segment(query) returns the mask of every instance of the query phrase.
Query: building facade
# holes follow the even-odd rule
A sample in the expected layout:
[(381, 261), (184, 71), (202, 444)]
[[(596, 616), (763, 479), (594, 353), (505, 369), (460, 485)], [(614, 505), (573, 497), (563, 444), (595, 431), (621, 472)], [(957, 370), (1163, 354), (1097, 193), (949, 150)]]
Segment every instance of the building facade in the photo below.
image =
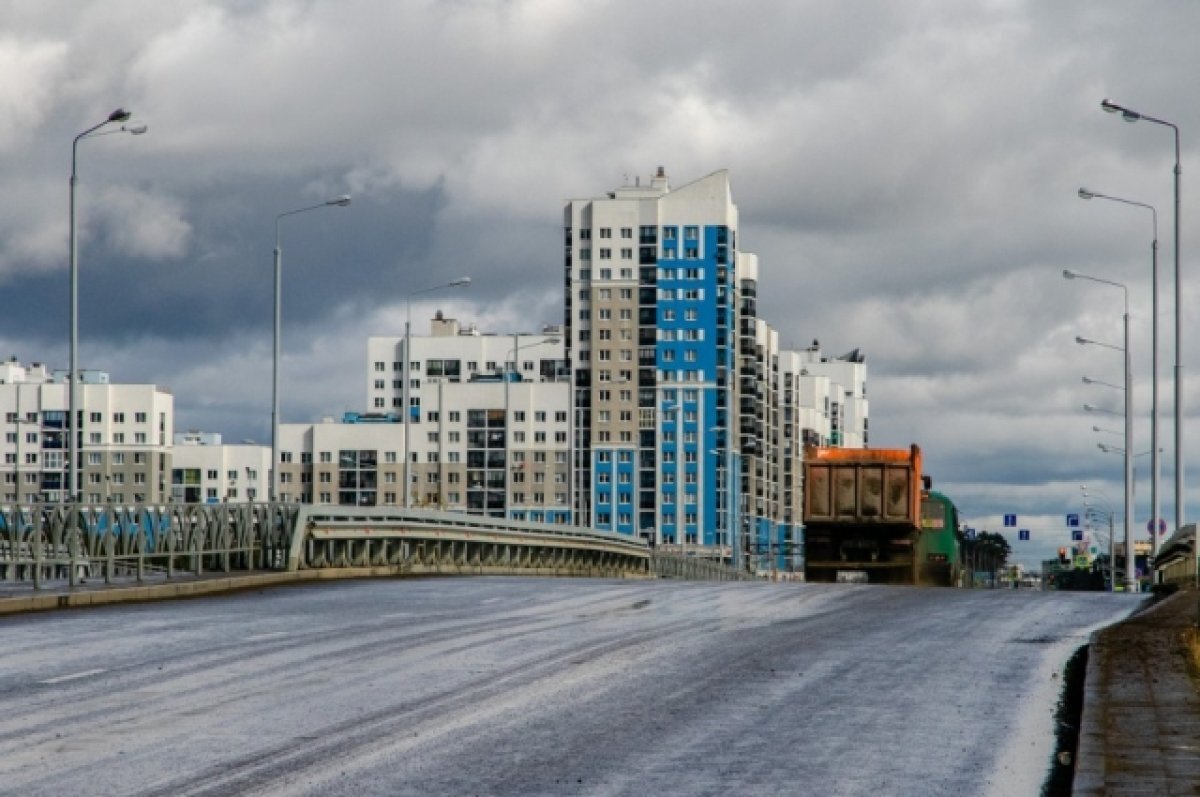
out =
[[(367, 341), (366, 413), (350, 413), (315, 424), (286, 424), (281, 427), (280, 498), (286, 500), (319, 503), (429, 507), (540, 522), (572, 523), (569, 456), (572, 425), (569, 409), (570, 384), (559, 327), (546, 327), (539, 334), (489, 335), (439, 315), (432, 320), (429, 335), (373, 337)], [(406, 379), (409, 414), (405, 424)]]
[(739, 546), (777, 553), (799, 540), (801, 464), (805, 445), (863, 446), (866, 442), (865, 359), (858, 355), (831, 360), (814, 348), (798, 352), (781, 350), (777, 331), (758, 315), (759, 258), (738, 248), (738, 216), (726, 171), (719, 171), (673, 190), (662, 167), (644, 186), (640, 180), (599, 197), (571, 200), (564, 209), (565, 339), (573, 376), (572, 412), (576, 419), (574, 512), (585, 525), (646, 537), (660, 544), (726, 549), (739, 537)]
[(224, 444), (220, 434), (194, 431), (174, 435), (173, 442), (171, 493), (172, 500), (179, 503), (206, 503), (264, 501), (269, 494), (271, 447), (252, 443)]
[[(105, 371), (82, 371), (78, 390), (79, 422), (78, 451), (82, 501), (94, 504), (164, 503), (169, 494), (173, 424), (173, 396), (163, 388), (148, 384), (113, 384)], [(4, 435), (1, 447), (4, 471), (0, 481), (0, 501), (7, 503), (53, 503), (68, 499), (70, 492), (67, 421), (69, 396), (65, 372), (50, 372), (45, 365), (36, 362), (26, 366), (13, 360), (0, 364), (0, 416)]]

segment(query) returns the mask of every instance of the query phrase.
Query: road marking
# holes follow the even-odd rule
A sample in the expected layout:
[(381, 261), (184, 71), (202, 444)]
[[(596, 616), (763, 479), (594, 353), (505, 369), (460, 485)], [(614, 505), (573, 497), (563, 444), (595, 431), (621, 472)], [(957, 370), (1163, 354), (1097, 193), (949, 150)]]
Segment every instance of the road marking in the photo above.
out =
[(488, 604), (500, 601), (503, 598), (497, 597), (489, 598), (481, 601), (481, 604)]
[(413, 613), (407, 612), (398, 612), (396, 613), (385, 614), (380, 616), (381, 619), (390, 619), (404, 617), (411, 617)]
[(87, 671), (66, 675), (56, 677), (39, 681), (40, 684), (47, 685), (52, 685), (83, 678), (94, 675), (106, 672), (106, 669), (93, 669)]
[(288, 635), (288, 632), (284, 632), (270, 632), (251, 636), (243, 638), (243, 641), (248, 642), (260, 641), (282, 637)]

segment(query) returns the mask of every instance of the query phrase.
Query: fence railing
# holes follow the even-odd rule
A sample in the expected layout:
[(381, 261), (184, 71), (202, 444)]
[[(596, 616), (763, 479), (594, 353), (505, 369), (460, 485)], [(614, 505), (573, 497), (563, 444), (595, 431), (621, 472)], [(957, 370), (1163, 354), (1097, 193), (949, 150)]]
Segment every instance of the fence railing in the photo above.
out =
[(462, 513), (400, 508), (248, 503), (115, 506), (67, 505), (0, 506), (0, 582), (31, 582), (36, 589), (49, 581), (77, 584), (86, 579), (121, 580), (215, 572), (380, 567), (399, 572), (474, 573), (539, 573), (652, 577), (697, 580), (728, 580), (746, 578), (719, 561), (654, 551), (640, 538), (581, 527), (516, 521)]
[(140, 581), (147, 573), (158, 571), (172, 577), (177, 571), (197, 574), (217, 570), (283, 569), (297, 510), (295, 506), (247, 503), (214, 505), (122, 506), (57, 505), (0, 506), (0, 581), (32, 581), (37, 588), (46, 580), (67, 580), (72, 586), (87, 578), (103, 577), (107, 583), (120, 576), (135, 575)]

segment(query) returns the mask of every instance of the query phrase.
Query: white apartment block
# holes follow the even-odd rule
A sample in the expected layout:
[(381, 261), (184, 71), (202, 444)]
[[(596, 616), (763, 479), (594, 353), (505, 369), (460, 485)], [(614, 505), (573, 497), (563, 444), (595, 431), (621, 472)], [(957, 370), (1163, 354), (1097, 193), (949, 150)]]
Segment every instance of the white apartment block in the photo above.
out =
[(252, 443), (223, 444), (221, 434), (189, 431), (174, 435), (171, 499), (178, 503), (208, 503), (262, 501), (268, 498), (271, 456), (271, 447)]
[[(168, 497), (174, 412), (173, 396), (162, 387), (148, 384), (113, 384), (105, 372), (83, 371), (78, 387), (80, 492), (85, 503), (101, 504), (164, 503)], [(38, 362), (27, 366), (13, 360), (0, 365), (0, 415), (3, 440), (0, 445), (4, 471), (0, 479), (0, 503), (57, 502), (68, 498), (68, 388), (65, 372), (51, 372)]]
[[(318, 424), (286, 424), (281, 427), (280, 500), (349, 505), (392, 505), (439, 508), (530, 521), (569, 522), (571, 494), (569, 459), (573, 427), (568, 408), (570, 385), (563, 356), (562, 332), (556, 327), (545, 327), (540, 334), (488, 335), (438, 315), (432, 321), (429, 335), (410, 335), (408, 358), (403, 335), (369, 338), (366, 394), (368, 413), (347, 413), (339, 423), (330, 418)], [(405, 445), (404, 380), (408, 377), (408, 441)]]

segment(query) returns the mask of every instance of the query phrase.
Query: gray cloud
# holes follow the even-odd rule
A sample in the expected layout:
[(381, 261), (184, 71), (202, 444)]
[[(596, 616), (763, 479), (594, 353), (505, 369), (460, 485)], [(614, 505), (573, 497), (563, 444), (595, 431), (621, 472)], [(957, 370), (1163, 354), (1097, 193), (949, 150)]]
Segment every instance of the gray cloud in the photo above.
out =
[[(111, 136), (81, 144), (80, 184), (83, 361), (123, 379), (169, 383), (176, 392), (181, 424), (264, 440), (269, 413), (271, 265), (275, 214), (350, 191), (351, 208), (314, 212), (283, 222), (286, 419), (304, 419), (359, 406), (366, 335), (400, 333), (409, 291), (468, 273), (475, 279), (468, 293), (413, 305), (418, 330), (436, 306), (499, 332), (561, 321), (561, 204), (568, 197), (597, 195), (662, 163), (676, 185), (728, 167), (741, 213), (741, 246), (762, 258), (761, 312), (791, 345), (819, 338), (828, 353), (860, 347), (867, 353), (874, 442), (923, 445), (936, 479), (980, 524), (1011, 510), (1052, 522), (1088, 480), (1120, 496), (1119, 460), (1101, 455), (1080, 404), (1111, 399), (1078, 378), (1121, 379), (1111, 352), (1075, 346), (1074, 335), (1118, 340), (1121, 297), (1095, 286), (1063, 281), (1063, 267), (1129, 283), (1139, 441), (1149, 440), (1149, 224), (1132, 208), (1075, 198), (1079, 185), (1156, 204), (1161, 217), (1164, 418), (1170, 418), (1171, 140), (1169, 131), (1148, 124), (1126, 125), (1098, 110), (1104, 95), (1177, 122), (1184, 129), (1185, 203), (1200, 111), (1179, 88), (1200, 63), (1189, 33), (1200, 28), (1200, 6), (1172, 2), (1147, 10), (1116, 2), (769, 2), (746, 8), (720, 3), (557, 2), (383, 3), (350, 0), (8, 2), (0, 41), (0, 284), (0, 352), (61, 364), (66, 361), (66, 199), (71, 139), (121, 104), (152, 128), (146, 137)], [(1185, 326), (1195, 328), (1199, 294), (1187, 277)], [(1185, 204), (1184, 259), (1196, 228)], [(1184, 374), (1196, 373), (1200, 352), (1187, 348)], [(1138, 491), (1139, 516), (1146, 515), (1148, 486)]]

